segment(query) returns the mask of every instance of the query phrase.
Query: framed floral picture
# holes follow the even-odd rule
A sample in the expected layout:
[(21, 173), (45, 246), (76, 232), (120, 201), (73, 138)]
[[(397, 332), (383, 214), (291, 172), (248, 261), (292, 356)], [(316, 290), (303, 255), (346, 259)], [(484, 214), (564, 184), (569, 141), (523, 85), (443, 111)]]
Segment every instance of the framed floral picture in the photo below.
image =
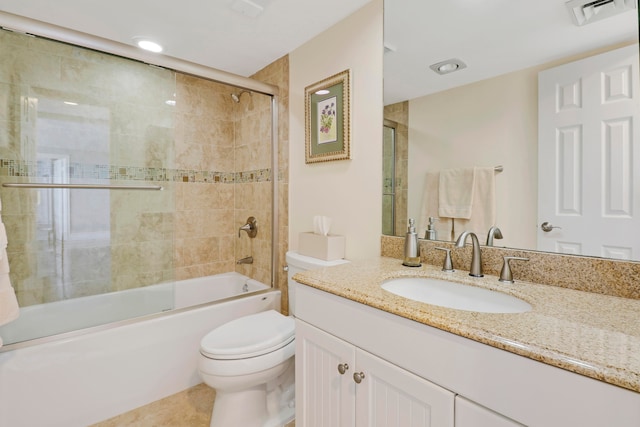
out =
[(306, 164), (310, 163), (349, 159), (351, 158), (350, 143), (350, 70), (346, 70), (305, 88), (306, 106), (306, 153), (305, 158)]

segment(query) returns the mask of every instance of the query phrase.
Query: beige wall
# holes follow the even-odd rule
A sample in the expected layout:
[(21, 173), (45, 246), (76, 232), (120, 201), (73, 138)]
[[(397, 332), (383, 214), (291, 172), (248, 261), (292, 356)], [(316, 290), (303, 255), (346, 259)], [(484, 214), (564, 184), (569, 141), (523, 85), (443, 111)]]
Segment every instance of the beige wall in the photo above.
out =
[[(374, 0), (347, 18), (297, 49), (290, 54), (290, 124), (289, 247), (297, 250), (298, 233), (312, 230), (312, 219), (314, 215), (324, 215), (333, 218), (331, 234), (346, 235), (346, 258), (353, 259), (372, 257), (380, 255), (382, 158), (382, 33), (383, 15), (381, 0)], [(352, 70), (351, 143), (352, 159), (305, 165), (305, 87), (346, 69)]]

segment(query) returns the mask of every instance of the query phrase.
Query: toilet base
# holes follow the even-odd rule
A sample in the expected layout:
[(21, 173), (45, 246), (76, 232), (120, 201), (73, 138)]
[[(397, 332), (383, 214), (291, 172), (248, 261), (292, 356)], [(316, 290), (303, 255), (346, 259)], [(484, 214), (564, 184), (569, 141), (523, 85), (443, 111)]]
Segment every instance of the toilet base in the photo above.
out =
[(264, 422), (268, 415), (266, 401), (266, 390), (264, 386), (257, 386), (253, 388), (235, 392), (233, 391), (228, 392), (218, 391), (215, 398), (210, 427), (236, 426), (257, 427), (263, 427)]
[(211, 427), (231, 426), (254, 427), (281, 427), (294, 420), (295, 416), (295, 407), (293, 398), (288, 405), (284, 405), (275, 413), (267, 408), (268, 397), (264, 388), (257, 387), (250, 390), (245, 390), (241, 392), (222, 392), (217, 394), (215, 399), (210, 426)]
[(274, 371), (281, 373), (270, 381), (260, 383), (248, 388), (234, 386), (238, 378), (215, 378), (215, 384), (211, 383), (211, 377), (204, 376), (206, 383), (211, 386), (218, 385), (213, 408), (210, 427), (281, 427), (293, 420), (295, 416), (295, 370), (294, 357), (277, 367), (270, 368), (272, 373), (262, 373), (267, 377), (271, 377)]

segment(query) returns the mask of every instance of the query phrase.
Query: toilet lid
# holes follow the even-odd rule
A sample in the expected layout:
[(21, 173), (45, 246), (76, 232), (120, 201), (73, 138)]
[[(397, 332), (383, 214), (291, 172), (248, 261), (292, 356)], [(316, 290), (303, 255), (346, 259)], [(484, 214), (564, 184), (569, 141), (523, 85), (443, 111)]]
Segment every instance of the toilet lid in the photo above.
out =
[(213, 359), (240, 359), (259, 356), (276, 350), (288, 344), (294, 340), (295, 328), (294, 318), (285, 316), (273, 310), (270, 310), (242, 317), (229, 322), (209, 332), (201, 341), (201, 351), (203, 355)]

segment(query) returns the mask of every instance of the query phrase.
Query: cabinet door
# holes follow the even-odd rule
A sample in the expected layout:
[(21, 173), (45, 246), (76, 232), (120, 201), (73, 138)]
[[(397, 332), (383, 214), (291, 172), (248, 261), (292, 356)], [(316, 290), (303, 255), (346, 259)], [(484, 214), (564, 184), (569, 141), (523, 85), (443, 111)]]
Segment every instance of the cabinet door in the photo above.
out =
[[(300, 320), (296, 320), (296, 373), (296, 424), (302, 427), (350, 427), (355, 425), (355, 383), (352, 378), (355, 364), (355, 347), (335, 337)], [(339, 365), (343, 366), (345, 370), (343, 375), (339, 370)]]
[(474, 403), (460, 396), (456, 396), (455, 405), (455, 427), (522, 427), (523, 425), (503, 416)]
[(356, 418), (358, 426), (401, 427), (454, 427), (454, 397), (453, 393), (415, 375), (364, 351), (357, 349), (356, 354), (356, 372), (363, 373), (364, 377), (356, 387)]

